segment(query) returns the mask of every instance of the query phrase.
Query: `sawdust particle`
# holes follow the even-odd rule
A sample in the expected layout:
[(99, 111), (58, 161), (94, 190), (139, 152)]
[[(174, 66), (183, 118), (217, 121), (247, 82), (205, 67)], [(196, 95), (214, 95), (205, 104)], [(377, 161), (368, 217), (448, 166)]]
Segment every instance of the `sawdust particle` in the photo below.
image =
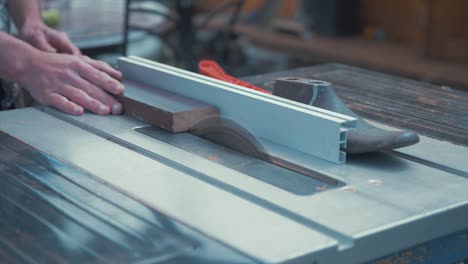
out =
[(209, 155), (208, 157), (207, 155), (207, 159), (211, 160), (212, 161), (217, 161), (218, 159), (218, 157), (213, 155)]
[(315, 189), (318, 191), (324, 191), (328, 188), (325, 186), (317, 186)]

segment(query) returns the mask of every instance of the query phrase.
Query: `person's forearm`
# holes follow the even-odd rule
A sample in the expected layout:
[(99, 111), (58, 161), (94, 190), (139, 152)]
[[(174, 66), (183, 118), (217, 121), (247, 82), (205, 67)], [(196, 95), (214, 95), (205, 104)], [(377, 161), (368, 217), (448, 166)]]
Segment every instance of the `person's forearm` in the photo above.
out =
[(34, 54), (38, 52), (37, 50), (28, 44), (20, 40), (5, 33), (1, 32), (0, 33), (0, 78), (15, 82), (19, 81), (21, 77), (21, 73), (28, 56), (30, 57)]
[(26, 23), (42, 23), (42, 20), (40, 12), (40, 7), (39, 0), (14, 0), (8, 2), (9, 8), (9, 12), (11, 17), (15, 23), (16, 27), (21, 31), (21, 30)]

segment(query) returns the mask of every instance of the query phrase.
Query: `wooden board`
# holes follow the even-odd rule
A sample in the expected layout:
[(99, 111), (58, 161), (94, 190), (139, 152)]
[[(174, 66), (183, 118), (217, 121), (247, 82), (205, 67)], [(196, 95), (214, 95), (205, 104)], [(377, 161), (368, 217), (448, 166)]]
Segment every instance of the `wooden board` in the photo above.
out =
[(157, 126), (173, 133), (187, 131), (203, 119), (211, 117), (218, 116), (219, 113), (217, 108), (211, 105), (189, 98), (164, 90), (159, 89), (133, 81), (125, 80), (124, 85), (126, 88), (124, 95), (118, 97), (124, 108), (125, 113), (137, 119), (152, 125)]

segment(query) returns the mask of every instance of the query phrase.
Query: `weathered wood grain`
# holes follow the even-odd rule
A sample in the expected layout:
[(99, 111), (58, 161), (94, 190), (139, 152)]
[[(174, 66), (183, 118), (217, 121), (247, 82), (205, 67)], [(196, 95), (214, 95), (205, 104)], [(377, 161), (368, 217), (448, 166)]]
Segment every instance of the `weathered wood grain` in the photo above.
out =
[(412, 130), (420, 134), (462, 145), (468, 146), (468, 93), (443, 86), (439, 86), (351, 66), (340, 64), (326, 64), (322, 65), (295, 69), (286, 71), (254, 76), (243, 78), (243, 80), (258, 86), (271, 90), (275, 79), (281, 77), (299, 77), (329, 81), (333, 84), (338, 96), (356, 113), (363, 117), (393, 126)]

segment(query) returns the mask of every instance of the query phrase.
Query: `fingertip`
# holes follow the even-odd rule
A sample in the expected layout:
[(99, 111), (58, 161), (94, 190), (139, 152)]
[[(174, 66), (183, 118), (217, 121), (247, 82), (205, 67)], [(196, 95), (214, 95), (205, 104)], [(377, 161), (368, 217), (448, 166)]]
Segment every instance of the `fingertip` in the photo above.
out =
[(101, 104), (98, 108), (96, 112), (97, 114), (102, 115), (108, 115), (110, 112), (111, 111), (109, 106), (107, 106), (103, 104)]
[(78, 105), (73, 102), (69, 101), (68, 101), (62, 106), (58, 105), (57, 107), (62, 110), (62, 111), (71, 115), (79, 116), (84, 114), (84, 108)]
[(114, 74), (120, 77), (122, 77), (122, 72), (115, 68), (110, 66), (111, 69)]
[(122, 73), (119, 71), (106, 64), (104, 68), (99, 69), (105, 72), (111, 77), (119, 81), (122, 79)]
[(113, 105), (112, 108), (112, 114), (114, 115), (118, 115), (122, 114), (123, 110), (123, 108), (121, 104), (119, 103), (117, 103)]
[(78, 116), (83, 115), (84, 111), (83, 107), (76, 105), (72, 107), (71, 114), (76, 115)]
[(102, 71), (106, 72), (108, 75), (117, 80), (121, 80), (122, 76), (122, 73), (108, 64), (104, 62), (100, 62), (100, 64), (103, 66), (99, 67), (98, 65), (98, 68)]
[(123, 75), (120, 71), (115, 70), (116, 74), (115, 72), (117, 78), (120, 80), (122, 79)]
[(75, 47), (74, 47), (70, 50), (72, 50), (72, 53), (73, 55), (82, 56), (81, 50)]
[(124, 93), (125, 89), (123, 85), (119, 83), (120, 84), (117, 84), (113, 91), (115, 95), (120, 95)]
[(75, 115), (82, 115), (84, 111), (84, 109), (80, 106), (70, 101), (64, 96), (56, 93), (51, 93), (46, 101), (46, 105), (49, 105), (54, 107), (68, 114)]

